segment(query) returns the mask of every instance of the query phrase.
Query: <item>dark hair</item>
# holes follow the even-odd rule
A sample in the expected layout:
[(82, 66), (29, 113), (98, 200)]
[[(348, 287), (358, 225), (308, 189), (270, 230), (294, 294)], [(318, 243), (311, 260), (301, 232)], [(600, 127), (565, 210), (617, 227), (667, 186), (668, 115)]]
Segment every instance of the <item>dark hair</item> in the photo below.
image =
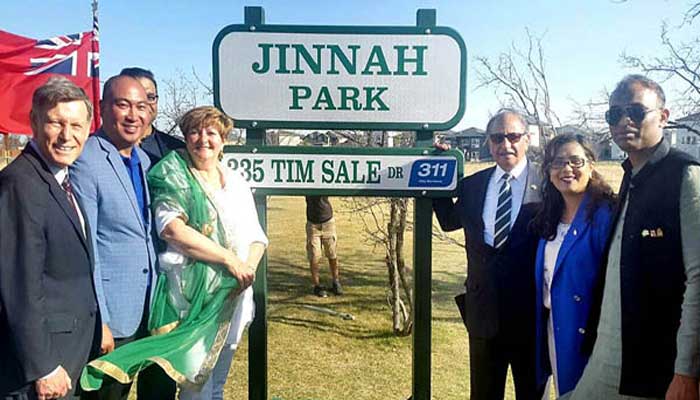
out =
[(137, 67), (129, 67), (122, 69), (119, 75), (129, 76), (135, 78), (145, 78), (149, 80), (153, 83), (157, 92), (157, 83), (154, 75), (152, 71), (143, 68)]
[[(584, 136), (576, 134), (565, 134), (554, 137), (547, 145), (544, 152), (544, 160), (542, 166), (543, 181), (541, 186), (542, 202), (534, 218), (530, 223), (530, 229), (539, 236), (548, 240), (553, 240), (556, 236), (556, 231), (564, 209), (564, 201), (562, 195), (550, 181), (549, 176), (550, 165), (555, 158), (560, 148), (569, 143), (578, 143), (583, 149), (589, 161), (596, 161), (596, 156), (589, 142)], [(611, 206), (615, 204), (616, 198), (611, 188), (597, 171), (593, 170), (586, 191), (590, 198), (586, 211), (586, 218), (590, 221), (597, 209), (602, 206)]]
[(647, 89), (653, 90), (657, 96), (657, 105), (664, 108), (666, 99), (663, 90), (659, 84), (653, 80), (643, 75), (637, 74), (626, 75), (620, 82), (619, 81), (610, 96), (611, 99), (615, 97), (623, 97), (623, 99), (631, 98), (633, 94), (633, 90), (632, 89), (633, 85), (638, 84)]
[(54, 107), (59, 103), (78, 101), (82, 101), (85, 105), (87, 110), (87, 121), (92, 120), (93, 110), (93, 106), (84, 90), (66, 78), (61, 76), (57, 76), (49, 79), (46, 83), (35, 90), (32, 97), (32, 107), (30, 113), (30, 118), (33, 123), (39, 123), (44, 116), (46, 112)]
[(102, 101), (105, 102), (113, 97), (112, 88), (117, 82), (123, 79), (132, 80), (138, 83), (135, 78), (127, 75), (116, 75), (109, 78), (105, 83), (103, 87), (102, 97)]

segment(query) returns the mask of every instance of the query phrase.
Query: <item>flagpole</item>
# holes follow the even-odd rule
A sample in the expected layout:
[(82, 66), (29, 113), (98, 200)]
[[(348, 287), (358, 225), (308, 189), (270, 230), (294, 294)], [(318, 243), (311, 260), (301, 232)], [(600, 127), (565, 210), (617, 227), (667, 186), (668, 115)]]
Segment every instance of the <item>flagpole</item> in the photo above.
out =
[[(95, 122), (94, 126), (95, 130), (101, 125), (99, 112), (100, 92), (99, 68), (94, 68), (99, 62), (99, 35), (98, 12), (98, 0), (92, 0), (92, 7), (93, 25), (92, 30), (93, 36), (91, 46), (93, 60), (90, 67), (95, 74), (92, 80), (92, 87), (94, 103), (93, 119)], [(97, 56), (97, 60), (93, 59)]]

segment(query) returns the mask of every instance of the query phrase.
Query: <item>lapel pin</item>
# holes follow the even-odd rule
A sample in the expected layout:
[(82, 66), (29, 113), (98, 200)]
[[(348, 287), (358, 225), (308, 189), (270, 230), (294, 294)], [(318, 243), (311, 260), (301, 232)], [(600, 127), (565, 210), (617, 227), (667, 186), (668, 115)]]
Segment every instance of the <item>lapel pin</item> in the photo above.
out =
[(646, 237), (650, 235), (650, 234), (649, 230), (645, 229), (643, 229), (641, 235), (642, 233), (642, 237)]
[(658, 228), (657, 228), (656, 232), (656, 236), (658, 237), (662, 237), (664, 236), (663, 231), (660, 227)]

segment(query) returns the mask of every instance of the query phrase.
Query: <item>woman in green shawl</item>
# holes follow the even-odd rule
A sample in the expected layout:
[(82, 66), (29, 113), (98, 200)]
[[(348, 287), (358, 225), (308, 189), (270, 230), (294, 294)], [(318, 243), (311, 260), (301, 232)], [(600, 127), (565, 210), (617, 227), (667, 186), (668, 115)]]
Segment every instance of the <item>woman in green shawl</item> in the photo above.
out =
[(186, 149), (171, 152), (152, 168), (148, 175), (155, 225), (161, 238), (167, 243), (167, 249), (159, 255), (160, 269), (148, 327), (155, 335), (122, 347), (88, 364), (81, 378), (81, 384), (86, 391), (99, 388), (105, 373), (122, 382), (131, 381), (138, 371), (156, 362), (180, 387), (180, 399), (206, 399), (223, 398), (223, 388), (236, 346), (255, 313), (251, 285), (255, 277), (255, 271), (267, 245), (267, 238), (259, 224), (251, 190), (240, 173), (222, 167), (219, 162), (225, 138), (233, 127), (232, 121), (215, 107), (198, 107), (185, 114), (178, 124), (186, 140)]

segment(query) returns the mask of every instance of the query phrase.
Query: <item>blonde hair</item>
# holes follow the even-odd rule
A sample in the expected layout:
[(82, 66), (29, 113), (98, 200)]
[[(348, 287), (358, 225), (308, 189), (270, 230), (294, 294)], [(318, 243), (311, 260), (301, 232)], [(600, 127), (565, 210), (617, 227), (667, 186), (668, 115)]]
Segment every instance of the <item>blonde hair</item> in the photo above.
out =
[(218, 130), (223, 142), (227, 138), (234, 126), (233, 120), (215, 107), (211, 106), (201, 106), (190, 110), (181, 117), (178, 123), (180, 130), (185, 137), (190, 134), (206, 127), (213, 126)]

